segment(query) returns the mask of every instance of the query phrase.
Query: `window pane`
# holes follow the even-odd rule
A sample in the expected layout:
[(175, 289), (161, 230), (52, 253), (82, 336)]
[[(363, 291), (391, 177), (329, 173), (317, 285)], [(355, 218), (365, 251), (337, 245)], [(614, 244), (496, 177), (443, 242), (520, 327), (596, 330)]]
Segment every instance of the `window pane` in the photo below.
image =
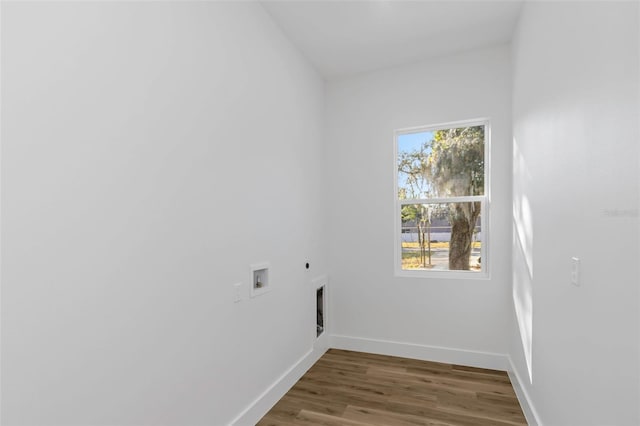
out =
[(484, 163), (485, 125), (455, 128), (404, 134), (397, 136), (397, 167), (398, 195), (399, 199), (406, 199), (463, 196), (484, 195)]
[(455, 270), (482, 271), (481, 254), (483, 239), (481, 224), (481, 202), (460, 202), (454, 203), (414, 204), (401, 206), (401, 264), (403, 270)]

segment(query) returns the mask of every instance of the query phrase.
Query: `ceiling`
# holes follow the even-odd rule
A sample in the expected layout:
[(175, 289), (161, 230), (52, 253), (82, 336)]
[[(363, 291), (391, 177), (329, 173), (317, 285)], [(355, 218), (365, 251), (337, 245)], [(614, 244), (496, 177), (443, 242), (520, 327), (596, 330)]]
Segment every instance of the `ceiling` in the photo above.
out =
[(327, 79), (409, 63), (420, 60), (510, 42), (522, 5), (522, 0), (486, 1), (482, 0), (468, 1), (410, 1), (394, 0), (342, 1), (292, 1), (264, 0), (260, 3), (290, 39)]

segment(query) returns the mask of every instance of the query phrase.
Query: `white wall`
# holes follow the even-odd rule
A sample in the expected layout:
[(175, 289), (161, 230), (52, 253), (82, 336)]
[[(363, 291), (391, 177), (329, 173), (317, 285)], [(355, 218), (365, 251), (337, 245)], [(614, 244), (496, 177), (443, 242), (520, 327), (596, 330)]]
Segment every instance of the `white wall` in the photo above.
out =
[[(510, 274), (510, 237), (511, 184), (510, 59), (508, 47), (499, 47), (357, 76), (328, 83), (327, 95), (327, 133), (329, 181), (329, 259), (332, 283), (333, 343), (339, 346), (405, 354), (455, 361), (484, 363), (477, 353), (506, 354), (508, 345)], [(491, 168), (492, 194), (491, 215), (490, 280), (417, 279), (394, 277), (394, 174), (393, 131), (397, 129), (489, 116), (492, 126)], [(451, 359), (462, 351), (472, 351), (461, 358)], [(388, 342), (409, 343), (411, 347)]]
[[(638, 240), (639, 124), (639, 16), (637, 3), (593, 2), (530, 2), (525, 6), (513, 48), (514, 56), (513, 94), (514, 116), (514, 231), (513, 293), (515, 317), (510, 351), (518, 374), (542, 423), (546, 425), (639, 425), (639, 327), (638, 260), (640, 256)], [(581, 286), (570, 285), (570, 260), (573, 255), (581, 259)]]
[[(274, 26), (260, 5), (245, 3), (2, 3), (2, 423), (8, 425), (226, 425), (311, 348), (315, 331), (311, 278), (326, 272), (325, 235), (322, 212), (325, 203), (322, 179), (323, 82)], [(249, 263), (270, 260), (273, 291), (249, 301)], [(232, 283), (244, 281), (243, 302), (234, 305)]]

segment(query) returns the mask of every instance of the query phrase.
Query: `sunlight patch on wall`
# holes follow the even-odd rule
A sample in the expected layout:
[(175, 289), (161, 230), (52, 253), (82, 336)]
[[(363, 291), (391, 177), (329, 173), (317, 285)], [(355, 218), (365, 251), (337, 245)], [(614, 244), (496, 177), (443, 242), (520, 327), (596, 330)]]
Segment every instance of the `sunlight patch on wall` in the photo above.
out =
[(524, 355), (527, 367), (530, 383), (533, 383), (532, 366), (533, 320), (533, 297), (532, 293), (533, 275), (533, 220), (530, 203), (526, 192), (531, 186), (531, 176), (526, 167), (523, 156), (514, 138), (514, 145), (513, 208), (513, 295), (514, 307)]

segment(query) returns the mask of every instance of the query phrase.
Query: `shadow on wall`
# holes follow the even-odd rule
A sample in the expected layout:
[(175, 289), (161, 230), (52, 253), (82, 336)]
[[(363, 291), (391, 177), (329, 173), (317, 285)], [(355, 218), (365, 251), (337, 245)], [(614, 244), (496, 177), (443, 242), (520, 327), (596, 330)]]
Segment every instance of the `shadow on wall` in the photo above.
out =
[(514, 307), (530, 382), (532, 385), (532, 349), (533, 335), (532, 331), (533, 303), (532, 294), (533, 272), (533, 222), (530, 203), (526, 192), (531, 186), (531, 176), (527, 168), (522, 154), (515, 139), (514, 140), (513, 163), (514, 167), (513, 186), (513, 295)]

